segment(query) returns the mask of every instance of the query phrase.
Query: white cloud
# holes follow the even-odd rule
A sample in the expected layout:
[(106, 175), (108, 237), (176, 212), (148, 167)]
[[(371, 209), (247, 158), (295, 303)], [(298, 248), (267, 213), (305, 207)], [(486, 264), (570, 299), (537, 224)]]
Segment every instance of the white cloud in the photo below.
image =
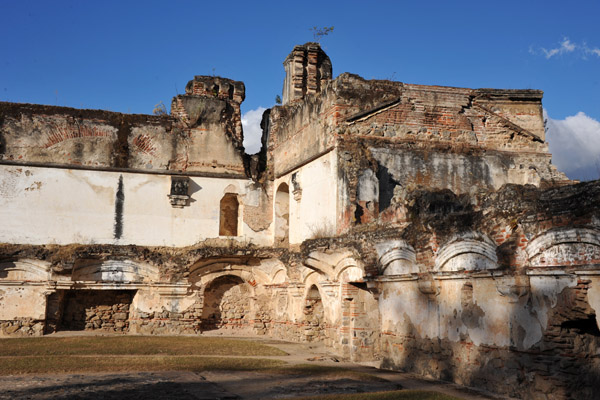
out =
[(251, 110), (243, 114), (241, 119), (244, 135), (243, 145), (247, 154), (253, 154), (259, 152), (261, 147), (261, 143), (262, 131), (260, 127), (260, 123), (262, 119), (262, 116), (266, 108), (262, 107), (258, 107), (257, 109)]
[(574, 51), (576, 47), (576, 45), (572, 43), (569, 39), (565, 37), (560, 43), (559, 47), (548, 50), (544, 48), (541, 49), (544, 53), (547, 59), (551, 58), (553, 56), (558, 55), (556, 54), (561, 55), (565, 53), (569, 53)]
[(571, 179), (590, 180), (600, 178), (600, 122), (580, 112), (573, 116), (566, 117), (563, 121), (550, 118), (544, 109), (544, 117), (547, 121), (547, 128), (546, 139), (549, 145), (549, 149), (553, 156), (553, 163)]
[(543, 54), (547, 60), (555, 56), (563, 55), (569, 53), (574, 53), (580, 57), (585, 59), (587, 55), (594, 55), (600, 57), (600, 48), (596, 47), (590, 47), (584, 42), (580, 44), (572, 42), (565, 36), (558, 44), (555, 48), (548, 49), (541, 47), (538, 52), (532, 47), (530, 45), (529, 52), (531, 54)]
[(600, 48), (591, 48), (584, 44), (583, 47), (583, 49), (586, 55), (587, 54), (595, 55), (599, 57), (600, 57)]

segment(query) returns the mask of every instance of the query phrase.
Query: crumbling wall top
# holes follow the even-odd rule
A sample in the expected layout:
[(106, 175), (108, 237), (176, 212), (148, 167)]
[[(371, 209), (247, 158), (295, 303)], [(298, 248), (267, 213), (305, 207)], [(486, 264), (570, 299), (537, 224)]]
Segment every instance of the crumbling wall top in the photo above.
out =
[(239, 104), (245, 100), (245, 86), (243, 82), (220, 77), (198, 75), (193, 78), (195, 79), (189, 81), (185, 89), (187, 95), (195, 95), (211, 97), (217, 97), (221, 99), (230, 100)]

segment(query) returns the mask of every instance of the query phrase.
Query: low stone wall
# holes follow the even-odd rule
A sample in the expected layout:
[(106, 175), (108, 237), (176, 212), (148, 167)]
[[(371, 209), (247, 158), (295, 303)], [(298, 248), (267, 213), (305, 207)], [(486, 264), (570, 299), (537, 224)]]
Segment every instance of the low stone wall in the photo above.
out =
[(195, 308), (182, 313), (176, 312), (172, 312), (165, 310), (153, 312), (141, 312), (137, 310), (132, 311), (129, 323), (131, 333), (141, 334), (158, 335), (187, 334), (196, 334), (201, 333), (201, 321), (200, 317), (202, 312), (201, 305), (200, 308)]
[(42, 336), (44, 329), (44, 321), (39, 320), (27, 319), (18, 319), (14, 320), (10, 320), (0, 321), (0, 337), (11, 336), (13, 337), (18, 336), (28, 337), (31, 336)]
[(99, 330), (119, 332), (127, 332), (129, 329), (129, 310), (134, 291), (127, 291), (100, 290), (98, 291), (74, 291), (66, 294), (64, 309), (60, 325), (62, 330)]

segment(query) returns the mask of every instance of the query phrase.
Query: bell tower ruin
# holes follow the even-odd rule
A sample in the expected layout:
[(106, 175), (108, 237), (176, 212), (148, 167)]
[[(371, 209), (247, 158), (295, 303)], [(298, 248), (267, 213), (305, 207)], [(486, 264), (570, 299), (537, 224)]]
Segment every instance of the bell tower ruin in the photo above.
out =
[(332, 76), (332, 65), (330, 59), (322, 49), (318, 43), (310, 42), (303, 45), (296, 45), (293, 50), (286, 58), (283, 64), (286, 72), (283, 88), (283, 105), (303, 98), (309, 94), (314, 94), (320, 92), (325, 83), (331, 80)]

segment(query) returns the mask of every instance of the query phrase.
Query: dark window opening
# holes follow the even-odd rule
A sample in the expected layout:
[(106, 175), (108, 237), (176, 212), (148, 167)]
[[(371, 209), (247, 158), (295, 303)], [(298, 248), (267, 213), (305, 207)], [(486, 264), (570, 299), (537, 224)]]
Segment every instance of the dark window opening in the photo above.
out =
[(238, 223), (239, 203), (235, 194), (227, 194), (221, 199), (220, 206), (220, 219), (219, 236), (238, 236)]

